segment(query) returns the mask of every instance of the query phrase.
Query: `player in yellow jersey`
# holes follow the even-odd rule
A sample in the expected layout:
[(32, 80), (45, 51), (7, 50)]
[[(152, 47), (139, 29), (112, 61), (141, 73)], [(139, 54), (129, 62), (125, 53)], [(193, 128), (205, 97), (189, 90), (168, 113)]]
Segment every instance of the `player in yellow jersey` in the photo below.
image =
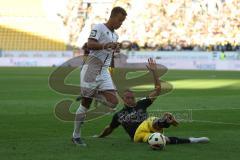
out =
[[(134, 142), (147, 142), (149, 137), (152, 133), (157, 133), (155, 132), (162, 133), (163, 135), (164, 129), (164, 128), (168, 128), (172, 125), (174, 126), (178, 126), (179, 123), (178, 122), (172, 114), (168, 112), (165, 112), (162, 118), (154, 117), (150, 117), (142, 122), (138, 127), (134, 135)], [(192, 143), (205, 143), (209, 142), (209, 139), (207, 137), (203, 137), (195, 138), (194, 137), (186, 138), (172, 137), (164, 136), (167, 143), (169, 144), (173, 144)]]
[(151, 117), (141, 123), (140, 125), (137, 129), (134, 135), (134, 142), (147, 142), (148, 138), (151, 134), (151, 133), (160, 132), (158, 133), (163, 133), (163, 128), (155, 129), (153, 126), (153, 122), (158, 118), (156, 117)]
[(165, 112), (162, 118), (154, 117), (150, 117), (141, 123), (137, 129), (134, 136), (134, 142), (147, 142), (149, 136), (153, 133), (157, 132), (162, 133), (164, 132), (164, 128), (168, 128), (171, 125), (177, 126), (179, 124), (175, 118), (171, 113), (167, 112)]

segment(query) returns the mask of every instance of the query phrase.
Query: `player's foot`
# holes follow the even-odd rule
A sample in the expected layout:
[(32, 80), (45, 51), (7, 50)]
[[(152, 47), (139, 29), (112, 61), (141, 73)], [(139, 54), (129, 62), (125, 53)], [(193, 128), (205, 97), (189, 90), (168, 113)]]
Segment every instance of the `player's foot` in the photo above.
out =
[(205, 137), (193, 138), (195, 137), (191, 137), (189, 139), (191, 144), (192, 143), (208, 143), (210, 141), (209, 138)]
[(80, 138), (72, 138), (72, 142), (77, 145), (80, 146), (86, 147), (88, 145)]

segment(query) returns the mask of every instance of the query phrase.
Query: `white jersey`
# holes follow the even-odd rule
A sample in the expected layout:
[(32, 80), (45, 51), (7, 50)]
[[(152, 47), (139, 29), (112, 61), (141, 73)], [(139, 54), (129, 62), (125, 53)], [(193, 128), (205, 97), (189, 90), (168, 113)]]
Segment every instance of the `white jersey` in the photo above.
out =
[[(117, 42), (118, 38), (118, 35), (114, 32), (113, 32), (104, 24), (96, 24), (92, 29), (89, 38), (97, 40), (100, 44), (102, 44), (112, 42)], [(102, 67), (107, 68), (109, 67), (111, 62), (112, 58), (113, 51), (105, 50), (90, 50), (89, 57), (90, 62), (91, 56), (93, 56), (101, 60), (102, 64)]]

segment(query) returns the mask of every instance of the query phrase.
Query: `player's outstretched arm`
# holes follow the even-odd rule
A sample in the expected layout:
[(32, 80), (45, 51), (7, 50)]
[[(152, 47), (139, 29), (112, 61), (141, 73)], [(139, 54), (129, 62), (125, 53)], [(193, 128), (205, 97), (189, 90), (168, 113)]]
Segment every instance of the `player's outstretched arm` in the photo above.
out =
[(98, 137), (99, 138), (103, 138), (109, 135), (113, 132), (114, 128), (111, 128), (109, 124), (108, 126), (106, 126), (102, 132)]
[(148, 65), (146, 65), (146, 66), (151, 73), (152, 73), (154, 81), (155, 88), (154, 91), (149, 94), (149, 98), (153, 101), (160, 95), (161, 88), (161, 84), (159, 78), (159, 76), (157, 74), (157, 65), (155, 61), (156, 60), (154, 60), (151, 58), (149, 58), (148, 61)]

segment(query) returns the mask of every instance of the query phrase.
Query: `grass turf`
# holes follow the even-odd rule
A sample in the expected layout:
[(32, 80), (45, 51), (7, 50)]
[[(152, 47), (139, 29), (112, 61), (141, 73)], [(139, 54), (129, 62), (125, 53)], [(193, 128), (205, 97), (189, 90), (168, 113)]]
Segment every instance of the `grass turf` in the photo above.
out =
[[(158, 159), (185, 160), (209, 160), (214, 158), (220, 160), (234, 160), (239, 156), (240, 132), (240, 100), (240, 96), (239, 92), (240, 86), (240, 72), (226, 71), (170, 71), (162, 78), (173, 84), (174, 89), (171, 93), (159, 97), (148, 110), (162, 110), (179, 111), (189, 113), (184, 109), (192, 109), (192, 122), (184, 122), (177, 128), (170, 128), (165, 130), (165, 134), (171, 136), (187, 137), (192, 136), (206, 136), (211, 139), (211, 143), (207, 144), (198, 144), (168, 145), (164, 151), (154, 151), (149, 148), (147, 144), (136, 144), (131, 142), (121, 127), (114, 131), (112, 135), (104, 139), (91, 138), (92, 135), (97, 134), (111, 121), (111, 115), (105, 117), (94, 121), (88, 122), (84, 125), (82, 134), (89, 147), (81, 148), (72, 145), (70, 141), (73, 125), (71, 122), (64, 122), (57, 119), (53, 112), (55, 104), (63, 98), (76, 98), (73, 96), (59, 94), (50, 89), (48, 85), (48, 76), (55, 68), (0, 68), (0, 156), (2, 160), (31, 159), (37, 160), (44, 159), (61, 160), (65, 159), (92, 160), (101, 159), (105, 160), (120, 159), (118, 160), (143, 159), (154, 160)], [(67, 81), (78, 84), (79, 80), (78, 71), (74, 71)], [(78, 105), (76, 102), (71, 109), (74, 110)], [(144, 87), (148, 88), (149, 84)]]

